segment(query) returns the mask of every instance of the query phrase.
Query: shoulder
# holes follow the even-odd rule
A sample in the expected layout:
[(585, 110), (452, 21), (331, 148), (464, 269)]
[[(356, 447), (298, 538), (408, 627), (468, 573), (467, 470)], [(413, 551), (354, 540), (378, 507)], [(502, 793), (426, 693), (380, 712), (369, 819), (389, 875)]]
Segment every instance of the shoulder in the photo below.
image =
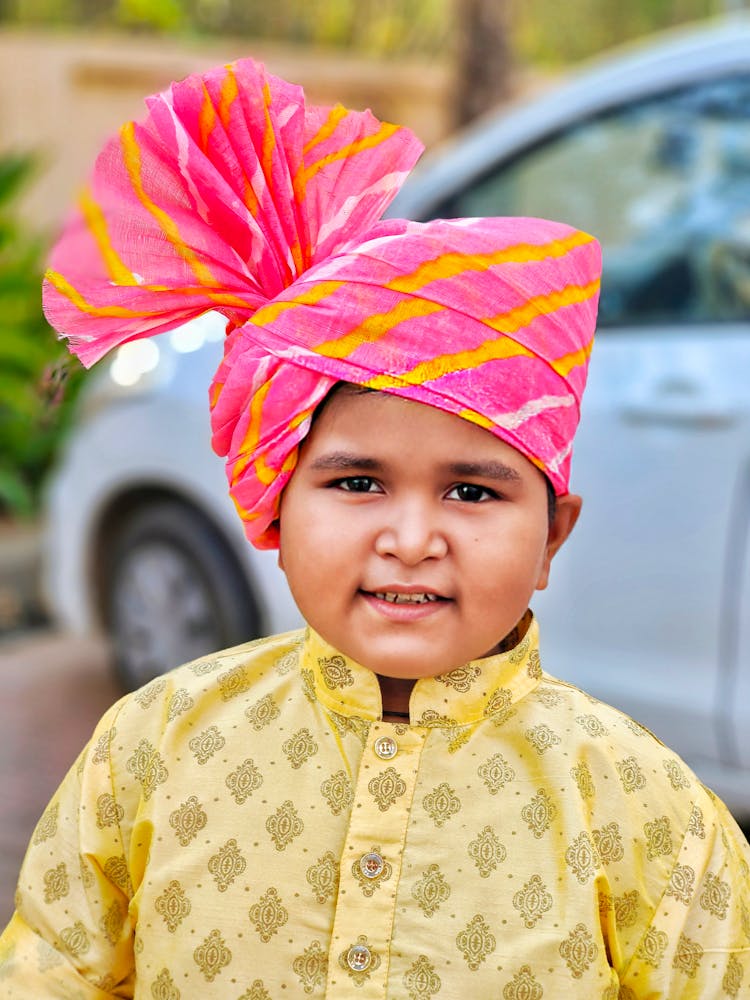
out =
[[(649, 729), (617, 708), (599, 700), (571, 683), (559, 680), (545, 673), (533, 696), (541, 702), (554, 707), (559, 726), (564, 728), (571, 742), (600, 748), (615, 757), (633, 755), (642, 759), (661, 763), (664, 772), (670, 772), (676, 764), (687, 770), (687, 765)], [(685, 782), (677, 781), (680, 786)]]
[(190, 698), (218, 697), (226, 703), (241, 695), (250, 692), (255, 684), (269, 674), (280, 676), (288, 673), (298, 660), (298, 654), (304, 638), (304, 630), (295, 631), (257, 639), (201, 657), (162, 675), (127, 697), (122, 704), (126, 707), (147, 710), (153, 705), (171, 706), (172, 711), (178, 710), (181, 693)]
[(204, 724), (230, 719), (242, 714), (263, 695), (270, 695), (277, 686), (294, 678), (304, 635), (303, 629), (255, 640), (199, 658), (156, 678), (138, 690), (125, 696), (105, 718), (110, 737), (118, 736), (111, 740), (113, 750), (119, 749), (120, 755), (128, 747), (147, 741), (153, 745), (171, 743), (170, 733), (180, 740), (188, 729), (199, 732)]
[[(711, 909), (713, 896), (727, 898), (732, 894), (749, 915), (750, 849), (727, 808), (699, 779), (687, 764), (652, 733), (617, 709), (594, 698), (574, 686), (545, 675), (533, 696), (554, 718), (559, 741), (556, 777), (562, 779), (559, 767), (563, 754), (567, 759), (567, 811), (585, 831), (572, 845), (574, 855), (584, 840), (595, 853), (609, 876), (610, 889), (618, 900), (616, 886), (636, 886), (641, 898), (651, 900), (650, 912), (660, 900), (670, 913), (676, 904), (692, 905), (693, 896), (700, 899), (698, 910)], [(744, 924), (750, 935), (750, 916)], [(714, 907), (721, 916), (723, 903)]]
[(173, 796), (194, 785), (201, 767), (228, 754), (246, 754), (252, 740), (267, 740), (284, 700), (305, 697), (297, 666), (304, 634), (302, 630), (250, 642), (197, 659), (157, 678), (140, 689), (124, 697), (105, 714), (75, 767), (83, 798), (94, 805), (98, 823), (117, 823), (127, 844), (138, 815), (150, 815)]
[(271, 670), (285, 674), (287, 662), (295, 662), (304, 637), (304, 630), (295, 630), (287, 633), (257, 639), (201, 657), (162, 675), (132, 694), (132, 699), (142, 705), (167, 692), (183, 688), (197, 693), (205, 689), (217, 688), (226, 701), (238, 694), (238, 688), (246, 689), (259, 677)]
[(628, 818), (647, 843), (663, 838), (662, 848), (666, 850), (668, 838), (674, 851), (689, 830), (700, 831), (715, 816), (717, 800), (683, 760), (645, 727), (614, 707), (602, 702), (571, 684), (545, 675), (533, 697), (553, 707), (557, 729), (571, 763), (570, 772), (579, 793), (599, 813)]

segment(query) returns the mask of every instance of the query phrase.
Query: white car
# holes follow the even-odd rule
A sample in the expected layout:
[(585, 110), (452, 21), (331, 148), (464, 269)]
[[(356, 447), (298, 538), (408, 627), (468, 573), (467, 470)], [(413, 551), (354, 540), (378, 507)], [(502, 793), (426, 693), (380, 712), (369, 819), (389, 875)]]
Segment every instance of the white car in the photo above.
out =
[(85, 632), (104, 628), (113, 640), (115, 665), (126, 688), (133, 689), (168, 669), (210, 651), (254, 637), (298, 627), (301, 620), (272, 551), (258, 551), (248, 544), (227, 490), (223, 462), (210, 448), (208, 385), (221, 358), (225, 321), (216, 314), (209, 314), (162, 337), (125, 344), (96, 367), (82, 394), (76, 425), (47, 489), (43, 558), (43, 591), (54, 617), (70, 630)]
[[(584, 495), (584, 512), (572, 539), (555, 562), (550, 589), (538, 598), (545, 667), (633, 715), (675, 748), (739, 815), (750, 815), (750, 153), (750, 24), (737, 18), (600, 61), (553, 91), (484, 120), (424, 161), (388, 213), (420, 219), (459, 215), (540, 215), (569, 222), (601, 238), (605, 262), (600, 325), (574, 458), (572, 487)], [(121, 671), (131, 685), (210, 646), (293, 625), (297, 617), (271, 553), (257, 553), (246, 544), (226, 493), (221, 464), (209, 451), (206, 388), (220, 349), (214, 340), (192, 353), (177, 352), (166, 337), (155, 348), (130, 345), (130, 363), (156, 364), (125, 389), (116, 378), (124, 347), (84, 400), (81, 423), (50, 493), (47, 581), (52, 605), (67, 623), (87, 628), (103, 617), (114, 633)]]

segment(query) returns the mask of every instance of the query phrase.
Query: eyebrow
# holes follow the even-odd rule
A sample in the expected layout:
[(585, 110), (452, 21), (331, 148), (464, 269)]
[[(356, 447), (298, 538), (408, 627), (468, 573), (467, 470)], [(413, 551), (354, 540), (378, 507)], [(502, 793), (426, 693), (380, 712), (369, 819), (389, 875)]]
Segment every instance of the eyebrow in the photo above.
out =
[(382, 463), (375, 459), (348, 452), (338, 451), (322, 455), (311, 463), (310, 468), (315, 471), (348, 471), (352, 470), (381, 471), (383, 467)]
[(451, 463), (448, 468), (452, 475), (506, 482), (517, 482), (521, 480), (521, 476), (518, 471), (502, 462), (491, 460), (485, 461)]
[[(518, 471), (502, 462), (491, 460), (486, 461), (449, 463), (446, 468), (450, 476), (476, 478), (504, 482), (519, 482), (521, 477)], [(384, 470), (383, 463), (376, 459), (349, 452), (337, 451), (320, 456), (312, 462), (310, 468), (315, 471), (335, 471), (344, 472), (354, 470), (377, 472)]]

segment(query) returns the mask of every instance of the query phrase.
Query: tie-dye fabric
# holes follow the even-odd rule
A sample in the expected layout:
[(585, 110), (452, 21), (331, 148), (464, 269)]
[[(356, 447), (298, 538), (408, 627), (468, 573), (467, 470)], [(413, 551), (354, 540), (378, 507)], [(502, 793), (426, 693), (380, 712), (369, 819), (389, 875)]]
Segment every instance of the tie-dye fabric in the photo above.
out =
[(225, 356), (210, 391), (214, 448), (226, 458), (230, 490), (251, 542), (260, 547), (275, 547), (278, 502), (315, 408), (338, 381), (352, 382), (432, 405), (478, 424), (514, 446), (547, 474), (558, 495), (567, 491), (571, 450), (594, 332), (601, 262), (595, 239), (562, 223), (520, 218), (441, 220), (423, 224), (380, 218), (422, 150), (410, 131), (378, 122), (371, 114), (306, 106), (301, 89), (269, 75), (253, 61), (247, 60), (190, 78), (149, 100), (146, 121), (127, 124), (103, 151), (77, 211), (53, 253), (43, 295), (47, 316), (86, 365), (121, 343), (167, 330), (212, 308), (229, 320)]

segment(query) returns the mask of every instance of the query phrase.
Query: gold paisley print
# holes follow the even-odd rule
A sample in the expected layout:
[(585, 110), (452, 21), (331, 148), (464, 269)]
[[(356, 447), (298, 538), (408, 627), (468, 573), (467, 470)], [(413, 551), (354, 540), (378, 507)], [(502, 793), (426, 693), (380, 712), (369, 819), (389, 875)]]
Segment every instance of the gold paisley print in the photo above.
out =
[[(411, 693), (409, 719), (385, 723), (376, 677), (309, 630), (249, 643), (178, 668), (109, 709), (36, 826), (15, 895), (17, 913), (0, 939), (0, 992), (5, 1000), (51, 997), (128, 996), (135, 1000), (365, 1000), (445, 1000), (456, 997), (501, 1000), (642, 1000), (653, 995), (682, 1000), (747, 1000), (750, 985), (750, 853), (727, 811), (678, 759), (639, 725), (541, 669), (535, 620), (529, 617), (526, 636), (493, 656), (459, 666), (443, 678), (420, 678)], [(234, 115), (230, 92), (216, 114)]]

